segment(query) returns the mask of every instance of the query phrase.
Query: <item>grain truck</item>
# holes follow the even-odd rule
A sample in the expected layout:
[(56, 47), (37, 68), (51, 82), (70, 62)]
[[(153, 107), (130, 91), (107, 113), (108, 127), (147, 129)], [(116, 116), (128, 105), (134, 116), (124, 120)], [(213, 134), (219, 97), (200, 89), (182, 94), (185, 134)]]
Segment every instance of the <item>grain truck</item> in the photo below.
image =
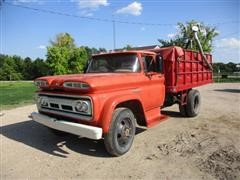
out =
[(136, 125), (144, 126), (148, 128), (153, 126), (162, 121), (165, 117), (161, 112), (162, 108), (175, 104), (179, 104), (179, 109), (183, 116), (190, 117), (194, 117), (199, 114), (201, 101), (200, 93), (195, 88), (212, 82), (213, 77), (212, 70), (212, 58), (211, 54), (206, 54), (181, 48), (176, 46), (157, 49), (150, 49), (138, 51), (134, 50), (119, 52), (113, 52), (93, 55), (84, 74), (77, 74), (50, 76), (37, 78), (34, 82), (38, 88), (36, 101), (38, 112), (33, 112), (30, 117), (35, 121), (46, 126), (53, 132), (58, 135), (69, 133), (88, 138), (98, 140), (103, 138), (106, 149), (112, 156), (120, 156), (128, 152), (132, 145), (136, 131)]

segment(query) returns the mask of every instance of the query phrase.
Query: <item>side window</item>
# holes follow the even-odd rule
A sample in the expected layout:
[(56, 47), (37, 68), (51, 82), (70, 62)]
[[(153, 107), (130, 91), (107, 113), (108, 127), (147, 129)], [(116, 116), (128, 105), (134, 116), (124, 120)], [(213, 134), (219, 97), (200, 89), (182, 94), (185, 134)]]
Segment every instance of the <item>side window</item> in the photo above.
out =
[(142, 57), (142, 58), (144, 65), (144, 71), (147, 72), (155, 72), (156, 70), (156, 65), (153, 57), (151, 56), (146, 56)]
[(157, 54), (156, 61), (156, 69), (158, 73), (163, 73), (163, 61), (162, 56), (158, 55)]

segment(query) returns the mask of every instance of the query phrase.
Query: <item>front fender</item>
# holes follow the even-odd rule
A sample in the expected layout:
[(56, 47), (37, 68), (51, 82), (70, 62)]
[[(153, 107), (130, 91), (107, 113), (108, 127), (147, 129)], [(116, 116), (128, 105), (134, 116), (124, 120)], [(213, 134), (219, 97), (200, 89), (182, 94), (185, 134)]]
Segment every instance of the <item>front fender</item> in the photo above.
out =
[(110, 125), (112, 118), (113, 112), (117, 106), (119, 104), (128, 101), (133, 100), (137, 100), (141, 102), (141, 100), (139, 96), (132, 94), (126, 94), (128, 95), (124, 95), (112, 97), (105, 102), (101, 117), (102, 121), (101, 122), (101, 126), (103, 130), (103, 133), (107, 133), (109, 130)]

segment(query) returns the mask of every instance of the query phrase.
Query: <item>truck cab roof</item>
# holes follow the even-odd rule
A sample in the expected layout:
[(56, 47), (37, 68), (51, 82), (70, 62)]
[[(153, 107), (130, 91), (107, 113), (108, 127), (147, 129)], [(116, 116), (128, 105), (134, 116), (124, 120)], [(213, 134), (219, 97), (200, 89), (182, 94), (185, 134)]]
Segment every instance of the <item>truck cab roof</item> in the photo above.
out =
[(128, 51), (119, 51), (113, 52), (115, 51), (111, 52), (110, 52), (98, 54), (93, 55), (93, 57), (99, 56), (110, 55), (126, 54), (142, 54), (155, 55), (156, 53), (151, 51), (145, 50), (130, 50)]

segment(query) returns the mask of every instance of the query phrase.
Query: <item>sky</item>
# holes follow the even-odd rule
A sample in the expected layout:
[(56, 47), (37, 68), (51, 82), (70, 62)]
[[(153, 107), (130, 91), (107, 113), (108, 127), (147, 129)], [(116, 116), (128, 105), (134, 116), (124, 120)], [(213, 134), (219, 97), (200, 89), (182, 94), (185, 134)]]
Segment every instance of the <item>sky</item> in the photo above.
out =
[(1, 4), (0, 11), (1, 19), (0, 28), (0, 43), (0, 53), (25, 57), (30, 57), (34, 59), (38, 57), (45, 59), (50, 40), (55, 38), (58, 33), (65, 32), (69, 33), (75, 40), (76, 46), (86, 46), (98, 48), (102, 47), (109, 50), (114, 48), (113, 27), (113, 19), (116, 21), (115, 26), (116, 48), (122, 48), (128, 44), (135, 47), (159, 44), (157, 39), (168, 39), (173, 37), (177, 32), (177, 23), (193, 20), (199, 21), (216, 28), (219, 34), (214, 40), (214, 45), (213, 58), (215, 62), (230, 62), (240, 63), (240, 28), (239, 24), (240, 16), (240, 0), (135, 0), (51, 0), (4, 0), (0, 0)]

